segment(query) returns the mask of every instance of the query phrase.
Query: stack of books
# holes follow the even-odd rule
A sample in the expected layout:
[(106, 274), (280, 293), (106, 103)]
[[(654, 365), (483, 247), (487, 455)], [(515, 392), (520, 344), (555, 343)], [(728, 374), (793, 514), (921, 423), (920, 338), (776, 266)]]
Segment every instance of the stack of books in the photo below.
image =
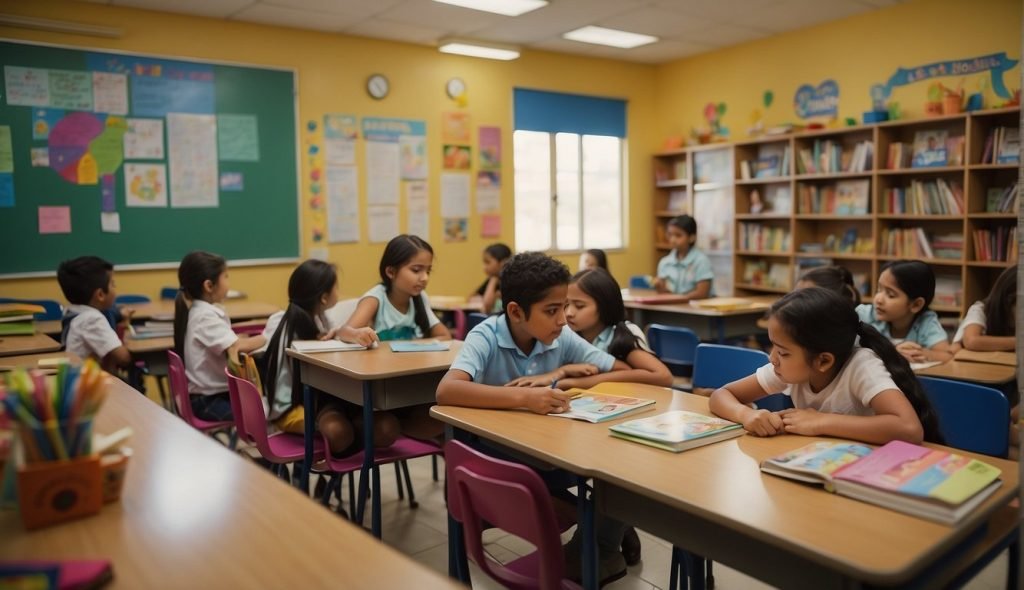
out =
[(740, 249), (745, 251), (768, 252), (784, 253), (790, 251), (790, 232), (787, 228), (769, 226), (753, 223), (740, 223)]
[(788, 264), (775, 262), (769, 266), (767, 262), (763, 260), (749, 260), (745, 263), (743, 277), (743, 282), (750, 285), (784, 289), (788, 290), (791, 289), (791, 268)]
[(882, 229), (881, 233), (882, 255), (895, 256), (905, 258), (926, 258), (930, 259), (935, 257), (928, 238), (922, 227), (914, 227), (910, 228), (896, 228)]
[(886, 189), (882, 204), (885, 213), (924, 215), (962, 215), (964, 210), (964, 196), (962, 187), (955, 181), (947, 182), (941, 178), (933, 181), (913, 181), (910, 187)]
[(610, 434), (615, 437), (673, 452), (680, 452), (690, 449), (741, 436), (745, 432), (740, 424), (715, 417), (683, 410), (674, 410), (646, 418), (632, 420), (609, 427)]
[(1015, 164), (1019, 162), (1020, 156), (1020, 147), (1019, 128), (1013, 127), (996, 127), (991, 131), (986, 140), (981, 162), (985, 164)]
[(798, 189), (800, 213), (839, 215), (866, 215), (869, 211), (870, 180), (856, 180), (854, 181), (841, 181), (833, 185), (822, 186), (801, 184)]
[(993, 261), (1004, 262), (1017, 259), (1018, 251), (1018, 242), (1016, 238), (1016, 226), (1001, 225), (993, 229), (979, 229), (973, 231), (975, 261)]
[(7, 303), (5, 304), (0, 304), (0, 336), (27, 335), (31, 335), (35, 333), (34, 314), (39, 313), (44, 313), (45, 309), (40, 306), (32, 304), (14, 303)]
[(936, 284), (935, 295), (932, 302), (933, 305), (937, 305), (959, 307), (962, 301), (963, 287), (960, 278), (940, 275), (936, 277)]
[(907, 143), (896, 142), (889, 145), (888, 150), (886, 168), (891, 170), (902, 169), (910, 167), (912, 152), (912, 146)]
[(135, 339), (162, 338), (167, 337), (173, 337), (173, 322), (154, 320), (149, 320), (140, 325), (131, 325), (129, 329), (131, 336)]
[(1018, 185), (1014, 184), (1004, 188), (993, 187), (988, 189), (986, 203), (986, 212), (991, 213), (1016, 213), (1018, 208)]
[(960, 260), (963, 258), (964, 244), (964, 235), (961, 233), (951, 233), (947, 234), (938, 234), (933, 237), (931, 244), (935, 257), (940, 259), (955, 260)]

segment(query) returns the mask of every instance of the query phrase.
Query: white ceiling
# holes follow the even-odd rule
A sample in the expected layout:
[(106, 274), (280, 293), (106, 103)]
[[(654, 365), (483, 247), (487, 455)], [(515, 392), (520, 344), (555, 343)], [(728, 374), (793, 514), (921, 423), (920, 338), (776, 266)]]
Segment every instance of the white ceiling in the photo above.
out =
[[(252, 22), (434, 46), (443, 37), (456, 36), (563, 53), (625, 60), (646, 63), (661, 63), (897, 4), (903, 0), (552, 0), (548, 6), (514, 18), (452, 6), (428, 0), (86, 0), (95, 3), (197, 15), (212, 18)], [(659, 36), (660, 42), (632, 49), (619, 49), (565, 40), (560, 34), (587, 25), (594, 25)]]

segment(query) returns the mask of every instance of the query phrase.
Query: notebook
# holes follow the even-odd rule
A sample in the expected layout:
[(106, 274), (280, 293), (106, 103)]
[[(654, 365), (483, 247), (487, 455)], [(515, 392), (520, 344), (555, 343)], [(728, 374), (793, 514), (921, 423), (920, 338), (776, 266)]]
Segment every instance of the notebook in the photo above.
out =
[(647, 408), (655, 404), (655, 400), (616, 395), (610, 395), (577, 388), (572, 388), (564, 392), (571, 395), (570, 410), (566, 412), (547, 414), (552, 416), (582, 420), (594, 423), (599, 423), (618, 418), (629, 413)]
[(348, 343), (333, 339), (331, 340), (293, 340), (290, 347), (297, 352), (308, 353), (333, 352), (340, 351), (366, 350), (366, 347), (358, 344)]
[(741, 436), (744, 432), (741, 425), (724, 419), (684, 410), (675, 410), (653, 416), (629, 421), (609, 427), (612, 436), (674, 452), (678, 452)]
[(441, 342), (436, 340), (425, 342), (403, 341), (392, 341), (388, 343), (393, 352), (419, 352), (446, 351), (450, 349), (450, 342)]
[(113, 580), (112, 563), (108, 560), (68, 560), (64, 561), (13, 561), (0, 563), (0, 586), (15, 588), (52, 588), (56, 590), (91, 590), (101, 588)]
[(963, 349), (956, 353), (954, 359), (958, 361), (978, 362), (983, 363), (1011, 366), (1016, 366), (1016, 353), (1003, 351), (999, 352), (982, 352)]

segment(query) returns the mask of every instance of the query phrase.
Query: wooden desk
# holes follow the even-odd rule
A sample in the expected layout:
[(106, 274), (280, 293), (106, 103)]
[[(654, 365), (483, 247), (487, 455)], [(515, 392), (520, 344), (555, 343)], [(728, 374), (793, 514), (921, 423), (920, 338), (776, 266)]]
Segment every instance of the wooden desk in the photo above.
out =
[(694, 330), (702, 340), (714, 340), (721, 343), (728, 337), (760, 333), (764, 330), (757, 325), (757, 321), (777, 298), (772, 296), (756, 296), (742, 298), (751, 301), (751, 306), (746, 308), (723, 310), (706, 309), (692, 306), (688, 303), (659, 304), (653, 303), (640, 303), (635, 301), (635, 297), (647, 297), (657, 294), (651, 289), (622, 289), (625, 306), (632, 317), (632, 321), (642, 327), (650, 323), (661, 323), (684, 326)]
[(38, 362), (43, 359), (61, 358), (65, 358), (72, 363), (79, 363), (83, 360), (75, 354), (64, 351), (51, 352), (21, 355), (7, 356), (0, 359), (0, 366), (5, 367), (25, 368), (26, 369), (38, 368)]
[[(760, 473), (758, 462), (821, 439), (788, 435), (769, 438), (743, 437), (676, 454), (609, 437), (606, 424), (597, 425), (518, 412), (436, 406), (431, 414), (454, 427), (594, 480), (598, 509), (694, 552), (780, 587), (847, 588), (859, 583), (902, 585), (920, 576), (931, 566), (949, 567), (966, 547), (958, 546), (993, 518), (1006, 518), (1005, 506), (1018, 494), (1019, 476), (1017, 462), (978, 456), (1001, 469), (1004, 483), (979, 509), (953, 528), (828, 493), (818, 487)], [(682, 408), (709, 414), (706, 398), (649, 386), (605, 383), (596, 388), (605, 392), (657, 399), (656, 412)]]
[(466, 297), (460, 296), (430, 295), (429, 298), (430, 307), (435, 310), (444, 311), (479, 311), (479, 303), (471, 303)]
[(383, 588), (430, 588), (456, 590), (461, 587), (372, 538), (273, 475), (198, 432), (115, 378), (114, 388), (97, 418), (96, 431), (107, 434), (129, 424), (134, 432), (128, 444), (133, 450), (121, 501), (106, 506), (98, 515), (29, 533), (24, 531), (16, 512), (0, 511), (0, 554), (5, 559), (62, 559), (107, 558), (113, 560), (114, 580), (110, 588), (322, 588), (333, 586), (371, 590)]
[(35, 326), (36, 332), (59, 338), (63, 329), (61, 320), (35, 320)]
[[(268, 317), (279, 310), (277, 306), (270, 304), (257, 302), (228, 300), (222, 305), (231, 321), (249, 320)], [(133, 310), (132, 320), (158, 319), (165, 320), (172, 320), (174, 313), (174, 300), (161, 300), (148, 303), (124, 306), (128, 309)]]
[(975, 362), (952, 360), (941, 364), (917, 371), (916, 375), (973, 382), (986, 385), (1000, 385), (1012, 381), (1016, 375), (1016, 367), (1004, 365)]
[(60, 343), (49, 336), (38, 332), (32, 335), (6, 336), (0, 337), (0, 357), (57, 351), (60, 350)]
[[(393, 353), (386, 342), (379, 343), (378, 348), (369, 350), (317, 353), (302, 353), (289, 349), (286, 354), (300, 362), (300, 379), (304, 387), (304, 407), (313, 408), (313, 388), (363, 407), (364, 456), (357, 509), (360, 513), (354, 516), (356, 522), (362, 522), (363, 500), (368, 492), (367, 485), (372, 474), (374, 490), (379, 490), (379, 472), (374, 468), (373, 421), (373, 409), (384, 410), (434, 402), (437, 385), (456, 357), (463, 344), (459, 341), (452, 341), (449, 351), (427, 352)], [(307, 485), (313, 442), (313, 420), (310, 412), (306, 416), (305, 429), (306, 453), (302, 479), (303, 490)], [(380, 494), (375, 491), (372, 495), (371, 527), (375, 536), (380, 537)]]

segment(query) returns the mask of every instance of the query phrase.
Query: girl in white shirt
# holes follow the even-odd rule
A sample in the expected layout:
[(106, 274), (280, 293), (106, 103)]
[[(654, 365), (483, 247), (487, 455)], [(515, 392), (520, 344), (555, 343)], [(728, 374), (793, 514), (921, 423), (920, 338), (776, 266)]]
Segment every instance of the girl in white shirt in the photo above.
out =
[(238, 352), (249, 352), (261, 348), (265, 343), (264, 336), (241, 338), (232, 330), (229, 318), (218, 304), (224, 301), (230, 286), (226, 262), (222, 257), (206, 252), (196, 251), (186, 255), (179, 266), (178, 273), (180, 287), (175, 303), (174, 330), (174, 349), (184, 362), (193, 413), (199, 418), (210, 421), (225, 421), (233, 419), (225, 372), (228, 354), (237, 362)]
[(1006, 269), (997, 279), (990, 293), (984, 300), (975, 302), (968, 310), (953, 339), (953, 344), (973, 351), (1014, 351), (1016, 346), (1015, 328), (1017, 279), (1016, 267)]
[[(942, 442), (935, 413), (907, 362), (890, 341), (869, 325), (861, 321), (846, 299), (834, 292), (818, 287), (796, 290), (782, 298), (771, 307), (768, 331), (772, 344), (771, 363), (757, 370), (756, 374), (728, 384), (712, 393), (709, 406), (716, 415), (741, 423), (748, 432), (758, 436), (771, 436), (784, 433), (814, 436), (831, 436), (879, 444), (899, 439), (917, 444), (923, 441)], [(779, 412), (751, 408), (747, 404), (779, 391), (791, 396), (795, 407)]]

